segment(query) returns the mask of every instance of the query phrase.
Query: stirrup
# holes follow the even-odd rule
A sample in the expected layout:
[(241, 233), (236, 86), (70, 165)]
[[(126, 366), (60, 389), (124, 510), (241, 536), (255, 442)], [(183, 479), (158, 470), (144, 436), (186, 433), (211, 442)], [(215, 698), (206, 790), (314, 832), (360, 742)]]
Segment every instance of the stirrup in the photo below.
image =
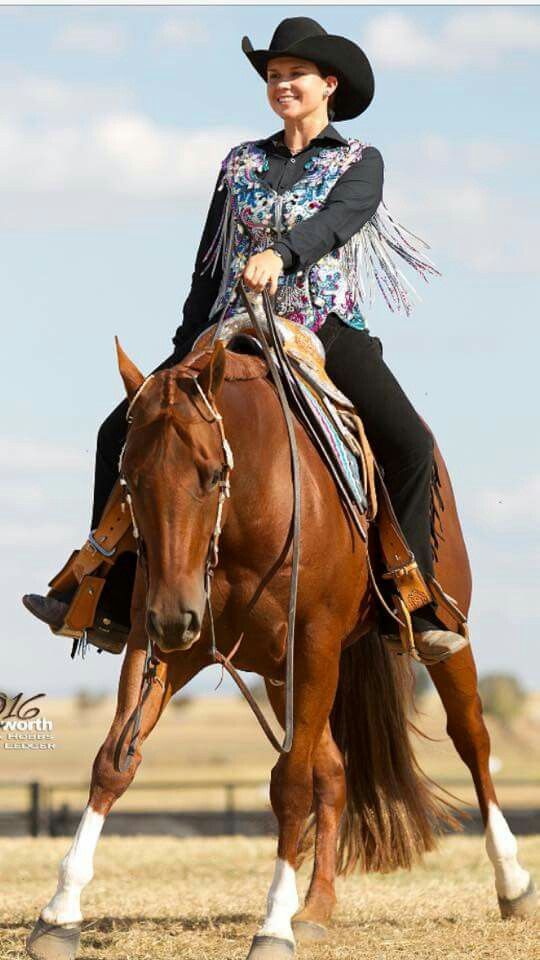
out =
[(98, 604), (109, 572), (120, 554), (127, 551), (137, 552), (130, 513), (124, 509), (120, 481), (116, 480), (97, 528), (93, 529), (80, 550), (74, 550), (60, 571), (49, 582), (50, 592), (76, 589), (63, 623), (58, 629), (50, 628), (54, 634), (82, 641), (86, 638), (87, 632), (93, 628)]

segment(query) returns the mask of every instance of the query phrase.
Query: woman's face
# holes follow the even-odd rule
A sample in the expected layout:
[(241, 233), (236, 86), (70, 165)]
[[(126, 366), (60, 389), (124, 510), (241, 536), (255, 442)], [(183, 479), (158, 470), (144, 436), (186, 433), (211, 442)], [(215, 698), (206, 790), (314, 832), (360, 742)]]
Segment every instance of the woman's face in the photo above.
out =
[[(337, 77), (331, 75), (323, 76), (316, 64), (308, 60), (290, 57), (276, 57), (268, 61), (267, 68), (267, 93), (269, 102), (274, 112), (284, 119), (301, 119), (324, 108), (327, 115), (328, 98), (337, 86)], [(328, 97), (323, 95), (328, 89)]]

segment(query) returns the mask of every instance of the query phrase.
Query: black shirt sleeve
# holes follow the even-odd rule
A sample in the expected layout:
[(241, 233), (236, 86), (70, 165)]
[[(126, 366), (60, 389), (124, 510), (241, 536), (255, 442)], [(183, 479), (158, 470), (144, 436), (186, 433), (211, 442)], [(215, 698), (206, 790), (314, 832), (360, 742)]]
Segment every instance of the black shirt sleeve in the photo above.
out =
[(324, 206), (310, 217), (294, 225), (286, 235), (272, 245), (284, 259), (284, 271), (305, 269), (326, 254), (345, 243), (352, 235), (360, 230), (376, 211), (382, 199), (384, 175), (384, 164), (380, 151), (374, 147), (366, 147), (360, 160), (353, 164), (340, 177), (328, 195)]
[(219, 189), (223, 182), (223, 170), (220, 169), (207, 215), (193, 271), (191, 288), (183, 307), (183, 319), (172, 340), (176, 347), (181, 346), (182, 341), (197, 335), (208, 325), (209, 312), (217, 296), (222, 277), (221, 256), (214, 267), (210, 266), (202, 273), (205, 266), (203, 259), (217, 233), (224, 208), (227, 192), (225, 188)]

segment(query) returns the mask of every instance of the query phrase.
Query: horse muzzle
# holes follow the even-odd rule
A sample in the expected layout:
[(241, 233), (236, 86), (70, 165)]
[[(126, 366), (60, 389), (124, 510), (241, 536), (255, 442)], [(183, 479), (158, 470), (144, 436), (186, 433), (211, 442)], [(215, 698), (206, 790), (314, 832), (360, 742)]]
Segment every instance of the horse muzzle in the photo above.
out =
[(189, 650), (199, 639), (201, 631), (201, 620), (199, 614), (193, 610), (187, 610), (183, 611), (173, 618), (161, 615), (154, 609), (150, 608), (147, 612), (146, 621), (146, 627), (148, 634), (155, 643), (164, 653)]

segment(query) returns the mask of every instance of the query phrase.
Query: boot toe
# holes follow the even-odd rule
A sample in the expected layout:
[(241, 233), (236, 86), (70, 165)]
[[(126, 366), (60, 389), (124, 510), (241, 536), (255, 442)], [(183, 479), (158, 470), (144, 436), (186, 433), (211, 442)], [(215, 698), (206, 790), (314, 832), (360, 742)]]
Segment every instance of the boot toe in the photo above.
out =
[(27, 594), (22, 597), (22, 602), (26, 609), (43, 622), (54, 628), (61, 626), (63, 624), (69, 605), (52, 597), (48, 597), (34, 594)]
[(420, 655), (435, 659), (439, 662), (447, 659), (469, 644), (468, 639), (460, 634), (446, 630), (429, 630), (415, 635), (415, 644)]

